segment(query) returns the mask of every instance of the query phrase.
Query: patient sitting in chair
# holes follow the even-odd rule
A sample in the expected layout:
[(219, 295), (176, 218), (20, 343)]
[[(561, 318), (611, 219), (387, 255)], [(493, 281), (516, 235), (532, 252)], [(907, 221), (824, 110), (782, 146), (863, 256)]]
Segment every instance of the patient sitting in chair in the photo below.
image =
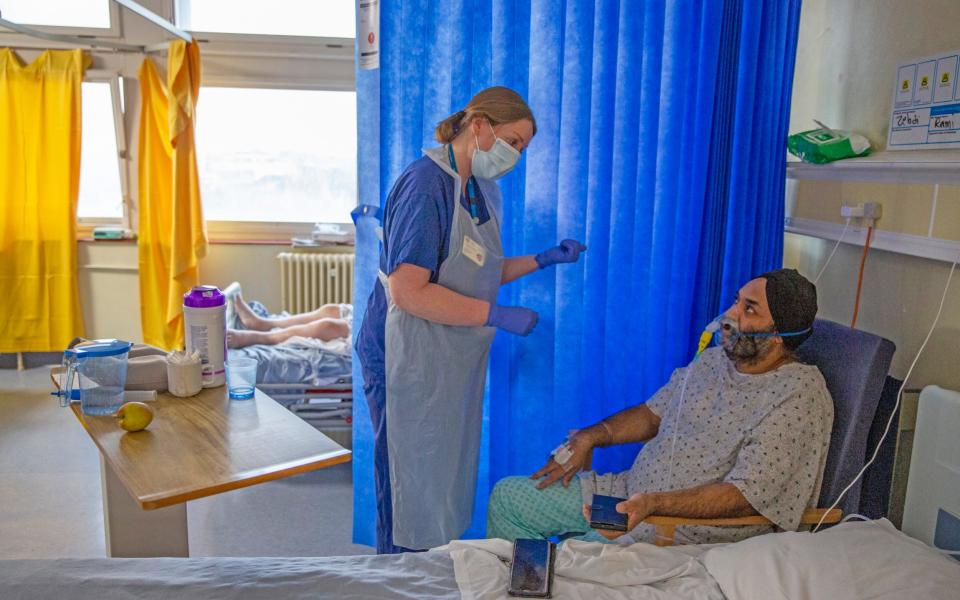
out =
[(314, 311), (282, 317), (262, 317), (256, 314), (239, 294), (235, 300), (236, 315), (246, 329), (227, 329), (227, 344), (229, 348), (241, 348), (257, 344), (274, 345), (282, 343), (294, 337), (314, 339), (326, 342), (350, 336), (350, 315), (344, 314), (343, 306), (336, 304), (324, 305)]
[[(622, 411), (574, 433), (567, 443), (571, 455), (555, 457), (530, 477), (508, 477), (497, 483), (489, 499), (487, 536), (493, 538), (546, 538), (573, 532), (588, 532), (583, 539), (654, 542), (654, 527), (641, 521), (651, 515), (710, 519), (763, 515), (782, 530), (797, 530), (804, 510), (818, 499), (833, 421), (833, 403), (818, 367), (797, 362), (794, 351), (810, 335), (817, 310), (815, 286), (795, 271), (783, 269), (764, 274), (744, 285), (721, 320), (722, 346), (709, 348), (685, 367), (675, 370), (668, 383), (646, 402)], [(731, 542), (772, 531), (771, 526), (678, 526), (674, 535), (677, 543)], [(587, 470), (593, 448), (637, 442), (645, 443), (629, 471), (602, 476)], [(617, 511), (627, 514), (627, 533), (591, 531), (586, 516), (594, 493), (626, 498)]]

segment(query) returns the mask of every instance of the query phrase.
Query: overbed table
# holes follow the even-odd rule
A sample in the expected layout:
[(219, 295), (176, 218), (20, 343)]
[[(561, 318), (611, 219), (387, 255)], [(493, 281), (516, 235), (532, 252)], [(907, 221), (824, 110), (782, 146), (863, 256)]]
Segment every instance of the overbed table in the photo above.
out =
[(133, 433), (123, 431), (112, 416), (83, 416), (78, 403), (72, 403), (71, 408), (100, 451), (107, 554), (111, 557), (189, 556), (186, 501), (331, 466), (351, 460), (351, 453), (258, 390), (251, 400), (229, 400), (225, 386), (205, 390), (192, 398), (178, 398), (168, 394), (159, 394), (157, 401), (149, 404), (154, 410), (154, 419), (146, 430)]

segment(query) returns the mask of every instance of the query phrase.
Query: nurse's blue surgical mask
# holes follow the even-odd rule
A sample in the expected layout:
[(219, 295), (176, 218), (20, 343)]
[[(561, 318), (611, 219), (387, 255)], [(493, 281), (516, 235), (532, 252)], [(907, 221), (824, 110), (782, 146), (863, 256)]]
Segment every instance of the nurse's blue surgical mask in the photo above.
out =
[[(494, 133), (495, 141), (490, 150), (484, 151), (480, 149), (478, 139), (475, 134), (476, 150), (472, 158), (471, 165), (472, 175), (482, 179), (495, 180), (501, 178), (515, 167), (520, 157), (520, 152), (502, 140)], [(492, 129), (492, 125), (487, 122)]]

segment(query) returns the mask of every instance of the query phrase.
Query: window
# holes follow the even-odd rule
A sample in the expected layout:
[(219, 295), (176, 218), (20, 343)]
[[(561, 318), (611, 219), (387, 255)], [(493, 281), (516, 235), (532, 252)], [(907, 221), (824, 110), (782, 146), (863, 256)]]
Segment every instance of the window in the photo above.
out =
[(267, 2), (260, 0), (177, 0), (177, 24), (188, 31), (281, 35), (355, 38), (355, 0), (271, 0)]
[(223, 88), (205, 87), (200, 92), (196, 129), (201, 191), (205, 218), (209, 220), (241, 221), (350, 223), (350, 210), (356, 206), (356, 92), (245, 88)]
[(116, 133), (110, 82), (82, 82), (82, 125), (80, 186), (78, 206), (78, 218), (123, 218), (123, 209)]
[(98, 28), (109, 29), (111, 25), (110, 0), (3, 0), (1, 5), (2, 11), (2, 18), (23, 25), (55, 26), (81, 28)]

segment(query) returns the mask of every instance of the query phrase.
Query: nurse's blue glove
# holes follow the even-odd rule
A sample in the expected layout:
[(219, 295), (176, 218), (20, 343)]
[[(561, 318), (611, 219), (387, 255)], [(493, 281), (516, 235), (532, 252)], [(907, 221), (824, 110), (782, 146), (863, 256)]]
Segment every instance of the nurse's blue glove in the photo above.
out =
[(564, 239), (558, 246), (551, 248), (536, 255), (535, 259), (540, 269), (562, 263), (572, 263), (577, 261), (581, 253), (586, 251), (587, 247), (575, 240), (569, 239)]
[(523, 307), (516, 307), (491, 304), (486, 326), (492, 326), (513, 334), (524, 336), (528, 335), (534, 328), (538, 321), (538, 314), (533, 310)]

